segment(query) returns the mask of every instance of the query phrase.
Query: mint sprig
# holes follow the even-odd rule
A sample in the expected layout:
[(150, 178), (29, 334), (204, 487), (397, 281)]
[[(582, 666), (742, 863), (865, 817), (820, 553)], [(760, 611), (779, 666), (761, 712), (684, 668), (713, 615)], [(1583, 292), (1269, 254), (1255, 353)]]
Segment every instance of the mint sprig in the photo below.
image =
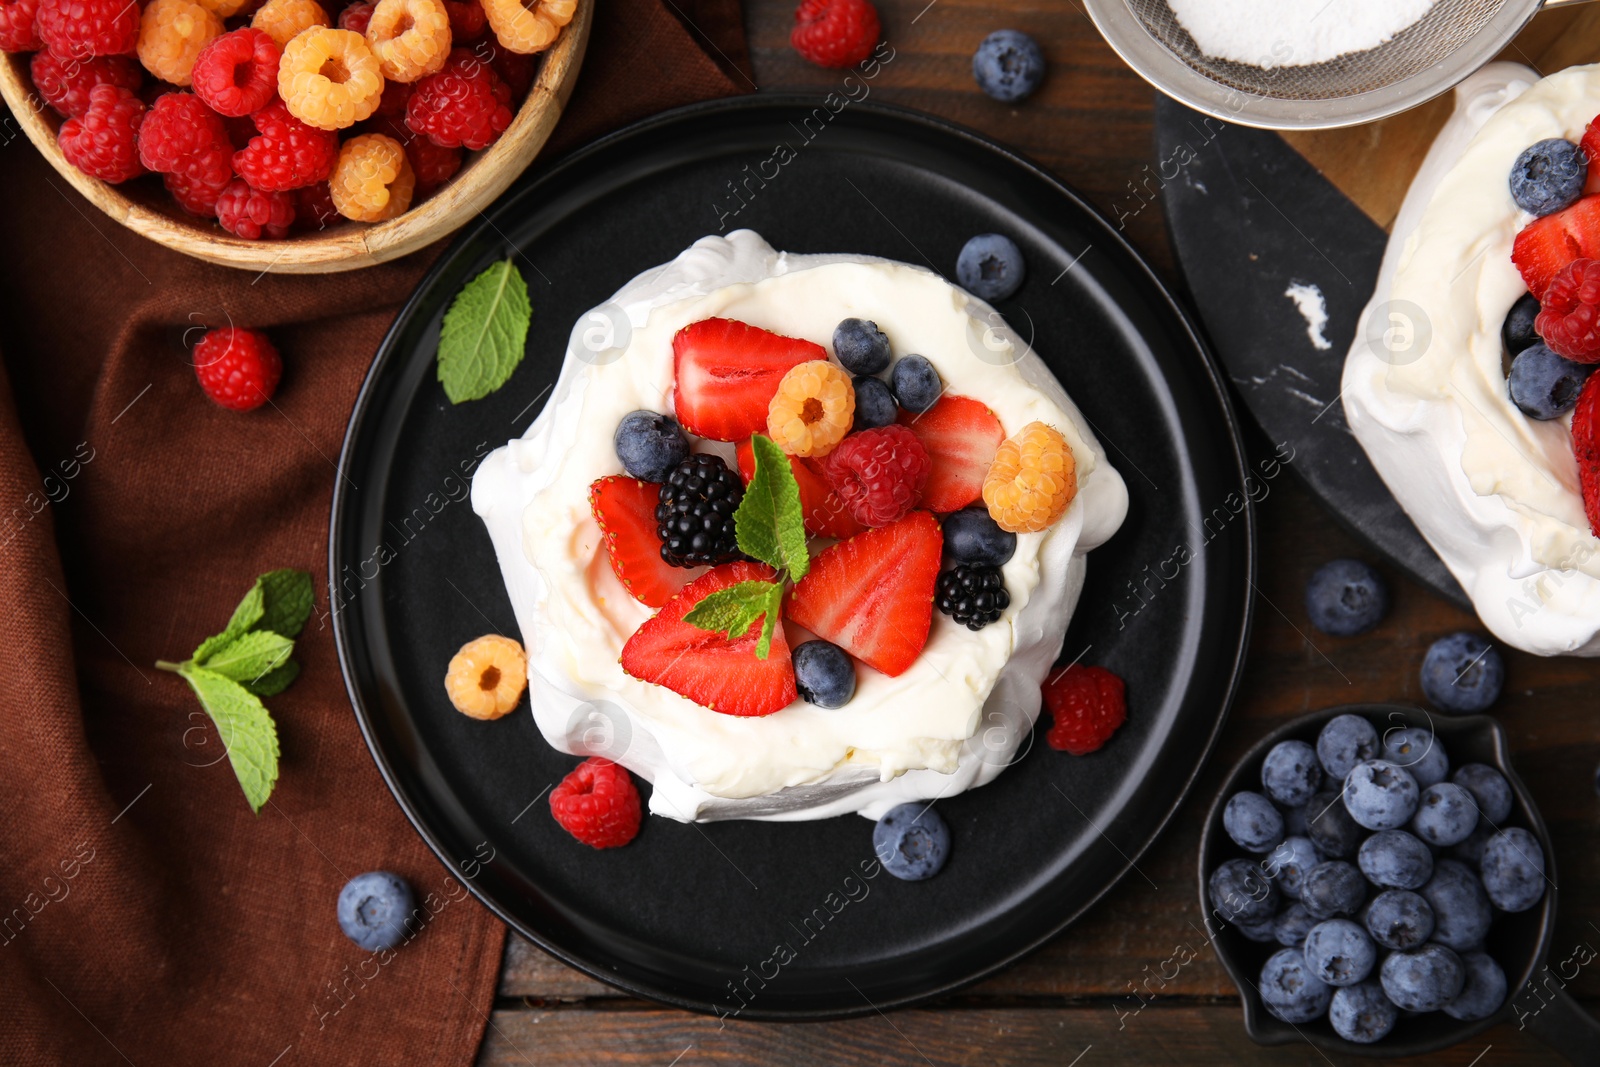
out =
[(526, 283), (509, 258), (492, 265), (465, 284), (443, 317), (437, 357), (437, 376), (452, 404), (483, 398), (503, 386), (523, 359), (532, 310)]
[(259, 697), (278, 694), (299, 675), (299, 663), (291, 658), (296, 637), (304, 627), (314, 604), (314, 590), (310, 574), (294, 569), (279, 569), (260, 576), (235, 609), (223, 631), (202, 641), (190, 659), (179, 663), (157, 660), (156, 667), (179, 674), (190, 686), (217, 727), (232, 766), (253, 812), (258, 813), (269, 797), (277, 779), (279, 750), (275, 724)]

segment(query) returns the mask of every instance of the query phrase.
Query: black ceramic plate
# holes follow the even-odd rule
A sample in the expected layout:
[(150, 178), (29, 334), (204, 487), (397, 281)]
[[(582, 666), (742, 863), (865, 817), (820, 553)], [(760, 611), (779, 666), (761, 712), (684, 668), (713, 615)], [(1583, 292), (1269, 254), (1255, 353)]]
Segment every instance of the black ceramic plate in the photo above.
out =
[[(1248, 638), (1254, 559), (1250, 494), (1237, 429), (1220, 377), (1188, 320), (1142, 260), (1079, 196), (1004, 148), (923, 115), (853, 103), (834, 113), (820, 102), (762, 96), (678, 110), (616, 134), (523, 181), (453, 244), (404, 309), (379, 351), (350, 421), (333, 508), (329, 571), (340, 657), (356, 712), (376, 762), (417, 830), (490, 909), (557, 957), (626, 991), (688, 1008), (758, 1018), (840, 1017), (928, 998), (993, 972), (1063, 929), (1122, 877), (1164, 826), (1203, 764), (1231, 701)], [(852, 816), (798, 824), (732, 822), (693, 827), (653, 817), (629, 847), (599, 853), (575, 842), (551, 819), (543, 794), (578, 762), (546, 746), (526, 711), (486, 724), (453, 712), (441, 688), (446, 661), (463, 642), (485, 632), (517, 633), (489, 540), (463, 495), (472, 458), (524, 432), (555, 378), (574, 322), (641, 270), (663, 262), (718, 226), (755, 228), (778, 248), (806, 252), (848, 251), (893, 257), (949, 274), (967, 236), (992, 230), (1011, 234), (1026, 253), (1029, 280), (1000, 310), (1036, 346), (1091, 421), (1132, 493), (1128, 522), (1107, 547), (1097, 550), (1063, 656), (1105, 665), (1128, 680), (1130, 721), (1101, 753), (1079, 759), (1036, 744), (992, 785), (938, 803), (955, 836), (952, 860), (937, 878), (916, 884), (860, 876), (872, 856), (869, 821)], [(534, 313), (525, 363), (493, 397), (452, 408), (433, 376), (440, 316), (463, 283), (511, 249), (530, 286)]]

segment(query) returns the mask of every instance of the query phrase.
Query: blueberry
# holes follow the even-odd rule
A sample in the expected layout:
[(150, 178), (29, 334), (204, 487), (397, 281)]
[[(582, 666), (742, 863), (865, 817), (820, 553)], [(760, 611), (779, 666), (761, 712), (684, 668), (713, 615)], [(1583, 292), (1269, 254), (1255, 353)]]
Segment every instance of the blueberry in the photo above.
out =
[(1275, 1017), (1293, 1024), (1308, 1022), (1321, 1016), (1327, 1009), (1334, 990), (1311, 972), (1300, 949), (1284, 948), (1270, 956), (1262, 968), (1258, 989), (1265, 1007)]
[(1307, 835), (1324, 856), (1332, 858), (1346, 858), (1355, 855), (1365, 835), (1365, 831), (1353, 820), (1342, 802), (1340, 793), (1329, 791), (1317, 794), (1306, 806), (1309, 820)]
[(873, 831), (873, 842), (876, 856), (890, 874), (903, 880), (914, 881), (933, 877), (944, 865), (950, 853), (950, 833), (942, 817), (927, 803), (905, 803), (891, 809), (877, 821)]
[(1526, 415), (1535, 420), (1550, 420), (1558, 418), (1575, 407), (1580, 392), (1594, 366), (1569, 361), (1540, 341), (1515, 356), (1508, 379), (1509, 395), (1518, 408)]
[(1465, 971), (1464, 985), (1459, 995), (1443, 1007), (1444, 1012), (1453, 1018), (1464, 1021), (1474, 1021), (1487, 1018), (1495, 1013), (1505, 1001), (1508, 986), (1504, 971), (1492, 958), (1482, 951), (1461, 953), (1461, 961)]
[(1283, 896), (1291, 900), (1298, 900), (1306, 873), (1323, 860), (1313, 844), (1306, 836), (1286, 837), (1262, 862), (1265, 873), (1274, 880)]
[(1320, 922), (1308, 932), (1303, 948), (1305, 959), (1312, 972), (1325, 983), (1338, 987), (1352, 985), (1366, 978), (1376, 962), (1376, 947), (1366, 931), (1350, 919), (1337, 918)]
[(874, 322), (853, 317), (842, 320), (836, 327), (832, 339), (835, 354), (843, 367), (853, 375), (876, 375), (888, 368), (891, 356), (889, 340)]
[(900, 406), (914, 413), (924, 412), (939, 399), (943, 388), (940, 378), (932, 363), (923, 356), (911, 354), (896, 361), (890, 374), (890, 386)]
[(1302, 905), (1297, 902), (1280, 912), (1274, 920), (1274, 933), (1279, 944), (1290, 947), (1302, 946), (1308, 932), (1318, 921), (1311, 916)]
[(337, 916), (341, 931), (360, 947), (371, 952), (381, 952), (395, 948), (408, 937), (405, 922), (414, 911), (414, 895), (408, 883), (397, 875), (383, 871), (373, 871), (358, 875), (348, 881), (340, 892), (337, 903)]
[(1323, 774), (1314, 749), (1306, 742), (1295, 740), (1279, 742), (1267, 754), (1263, 762), (1261, 777), (1265, 791), (1274, 802), (1287, 807), (1303, 805), (1315, 795), (1322, 784)]
[(821, 639), (803, 642), (793, 649), (792, 658), (797, 692), (802, 699), (823, 708), (839, 708), (848, 703), (854, 694), (856, 686), (856, 672), (851, 658), (841, 647)]
[(1459, 995), (1464, 985), (1465, 970), (1459, 957), (1448, 947), (1438, 944), (1428, 944), (1414, 950), (1393, 952), (1385, 960), (1381, 969), (1381, 983), (1385, 995), (1401, 1009), (1421, 1012), (1439, 1010)]
[(1383, 892), (1373, 899), (1365, 911), (1364, 921), (1368, 931), (1380, 946), (1394, 950), (1410, 950), (1426, 943), (1434, 932), (1435, 918), (1431, 905), (1418, 893), (1401, 889), (1391, 889)]
[(1013, 557), (1017, 542), (1017, 534), (1001, 529), (989, 513), (985, 505), (979, 504), (951, 513), (942, 523), (944, 551), (958, 562), (981, 566), (1002, 566)]
[(859, 376), (852, 379), (855, 395), (855, 410), (851, 431), (882, 427), (895, 423), (898, 415), (898, 406), (891, 390), (882, 380), (872, 377)]
[(1418, 804), (1419, 790), (1416, 781), (1408, 771), (1385, 760), (1373, 759), (1358, 763), (1345, 779), (1342, 795), (1345, 806), (1356, 823), (1370, 830), (1394, 829), (1405, 825), (1415, 813)]
[(1446, 779), (1449, 771), (1449, 763), (1442, 746), (1429, 730), (1413, 727), (1386, 730), (1383, 738), (1380, 758), (1407, 771), (1421, 790)]
[(1031, 95), (1042, 80), (1046, 67), (1042, 51), (1033, 39), (1020, 31), (1003, 29), (992, 33), (982, 41), (973, 56), (972, 65), (973, 75), (980, 90), (995, 100), (1007, 103), (1017, 102)]
[(1337, 636), (1352, 636), (1366, 632), (1376, 627), (1388, 610), (1389, 600), (1387, 587), (1375, 570), (1366, 564), (1353, 559), (1336, 559), (1321, 566), (1312, 575), (1306, 587), (1306, 608), (1312, 624), (1325, 633)]
[(1329, 1022), (1339, 1036), (1354, 1043), (1367, 1044), (1379, 1041), (1393, 1029), (1400, 1012), (1384, 993), (1380, 981), (1371, 980), (1336, 990), (1330, 1002), (1328, 1013)]
[(1436, 861), (1433, 878), (1418, 891), (1433, 909), (1435, 926), (1432, 939), (1452, 949), (1466, 951), (1479, 947), (1488, 931), (1492, 918), (1490, 900), (1477, 876), (1461, 862), (1450, 859), (1440, 859)]
[(1473, 797), (1482, 819), (1496, 825), (1505, 821), (1511, 813), (1512, 799), (1510, 787), (1504, 776), (1497, 770), (1485, 764), (1475, 763), (1463, 765), (1456, 770), (1450, 780), (1466, 789)]
[(1468, 837), (1477, 824), (1478, 810), (1472, 795), (1463, 787), (1447, 782), (1440, 782), (1429, 787), (1421, 793), (1412, 825), (1413, 832), (1426, 843), (1442, 847), (1457, 844)]
[(1540, 338), (1535, 328), (1535, 320), (1541, 308), (1539, 300), (1530, 293), (1526, 293), (1511, 306), (1502, 327), (1502, 339), (1505, 347), (1513, 356), (1539, 342)]
[(1283, 810), (1283, 814), (1286, 836), (1309, 836), (1311, 801), (1306, 802), (1308, 803)]
[(957, 282), (964, 288), (981, 299), (988, 301), (1004, 299), (1014, 294), (1024, 281), (1026, 269), (1021, 249), (1005, 235), (991, 233), (974, 236), (968, 240), (959, 254), (956, 267)]
[(1479, 823), (1470, 835), (1451, 849), (1451, 856), (1462, 861), (1472, 868), (1477, 868), (1481, 862), (1482, 851), (1488, 840), (1498, 831), (1484, 819), (1480, 818)]
[(1509, 828), (1498, 832), (1488, 839), (1483, 849), (1480, 866), (1483, 886), (1494, 906), (1505, 912), (1521, 912), (1533, 907), (1545, 893), (1545, 858), (1537, 840), (1527, 829)]
[(1436, 640), (1426, 653), (1421, 670), (1421, 684), (1425, 697), (1443, 711), (1454, 713), (1477, 713), (1485, 710), (1498, 699), (1504, 680), (1504, 663), (1498, 650), (1485, 638), (1471, 632), (1458, 632)]
[(1276, 943), (1276, 917), (1269, 917), (1262, 920), (1246, 923), (1242, 922), (1235, 925), (1242, 935), (1253, 942), (1262, 943)]
[(1356, 866), (1342, 860), (1328, 860), (1312, 868), (1306, 875), (1302, 883), (1300, 901), (1314, 918), (1321, 920), (1342, 916), (1352, 916), (1359, 910), (1366, 896), (1366, 883)]
[(1283, 822), (1280, 814), (1266, 797), (1258, 793), (1244, 791), (1230, 798), (1223, 812), (1223, 825), (1228, 834), (1240, 848), (1257, 853), (1270, 852), (1284, 839)]
[(1536, 216), (1544, 216), (1560, 211), (1574, 203), (1582, 194), (1587, 176), (1587, 157), (1579, 146), (1562, 138), (1552, 138), (1538, 142), (1524, 150), (1514, 163), (1509, 180), (1511, 194), (1518, 207)]
[(636, 410), (623, 417), (614, 434), (615, 451), (627, 474), (642, 481), (662, 482), (675, 467), (686, 459), (689, 453), (689, 442), (675, 418), (646, 410)]
[(1358, 854), (1358, 864), (1363, 874), (1372, 884), (1381, 888), (1418, 889), (1428, 881), (1433, 871), (1433, 855), (1426, 845), (1416, 837), (1402, 830), (1385, 830), (1374, 834), (1361, 844)]
[(1229, 923), (1256, 923), (1275, 915), (1280, 898), (1278, 891), (1254, 861), (1238, 858), (1225, 861), (1214, 870), (1208, 881), (1211, 901), (1218, 915)]
[(1325, 725), (1319, 735), (1316, 746), (1317, 754), (1328, 777), (1334, 782), (1341, 782), (1357, 762), (1376, 757), (1380, 750), (1378, 732), (1365, 718), (1352, 714), (1343, 714), (1332, 719)]

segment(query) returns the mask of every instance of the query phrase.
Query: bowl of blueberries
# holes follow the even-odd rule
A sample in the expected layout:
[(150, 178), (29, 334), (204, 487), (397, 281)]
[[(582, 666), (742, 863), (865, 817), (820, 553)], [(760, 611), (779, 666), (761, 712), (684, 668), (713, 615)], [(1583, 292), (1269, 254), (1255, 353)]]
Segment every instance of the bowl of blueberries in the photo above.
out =
[[(1435, 716), (1419, 708), (1374, 704), (1332, 708), (1295, 719), (1267, 735), (1234, 767), (1208, 815), (1200, 850), (1200, 894), (1209, 938), (1242, 996), (1246, 1030), (1259, 1044), (1307, 1041), (1325, 1050), (1377, 1056), (1415, 1055), (1445, 1048), (1513, 1017), (1512, 999), (1546, 961), (1556, 905), (1556, 878), (1547, 830), (1525, 787), (1510, 766), (1505, 735), (1495, 719), (1479, 715)], [(1572, 1002), (1529, 1018), (1533, 1032), (1570, 1055), (1594, 1055), (1594, 1023)]]

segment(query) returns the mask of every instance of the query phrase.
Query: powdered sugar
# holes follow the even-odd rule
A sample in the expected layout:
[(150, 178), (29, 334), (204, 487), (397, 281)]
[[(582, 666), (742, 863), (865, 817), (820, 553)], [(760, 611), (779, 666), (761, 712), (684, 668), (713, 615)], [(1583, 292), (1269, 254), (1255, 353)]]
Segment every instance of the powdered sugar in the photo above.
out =
[(1313, 347), (1319, 350), (1328, 350), (1332, 346), (1323, 333), (1328, 320), (1324, 296), (1319, 288), (1313, 284), (1303, 283), (1292, 283), (1285, 291), (1284, 296), (1292, 300), (1306, 322), (1306, 332)]
[(1268, 68), (1311, 65), (1380, 46), (1421, 19), (1432, 7), (1435, 0), (1167, 0), (1173, 14), (1206, 56)]

